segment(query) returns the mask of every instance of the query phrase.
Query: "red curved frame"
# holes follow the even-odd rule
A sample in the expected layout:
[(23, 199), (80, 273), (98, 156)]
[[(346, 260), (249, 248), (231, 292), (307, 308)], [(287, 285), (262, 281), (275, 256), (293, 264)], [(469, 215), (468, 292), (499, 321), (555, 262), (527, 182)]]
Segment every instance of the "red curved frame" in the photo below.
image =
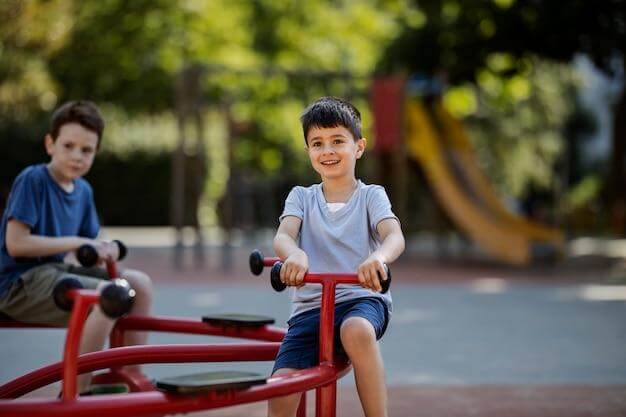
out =
[[(336, 381), (350, 371), (350, 363), (333, 358), (335, 285), (359, 283), (355, 274), (306, 274), (305, 282), (322, 284), (322, 299), (320, 325), (319, 366), (269, 378), (266, 384), (254, 386), (244, 390), (214, 391), (194, 395), (165, 393), (155, 389), (151, 381), (142, 374), (123, 371), (120, 367), (133, 364), (250, 361), (274, 360), (285, 333), (284, 329), (273, 326), (250, 328), (214, 326), (197, 320), (183, 318), (130, 316), (118, 320), (111, 336), (111, 349), (78, 355), (78, 348), (84, 322), (91, 305), (98, 301), (99, 294), (92, 290), (68, 290), (74, 303), (66, 338), (63, 361), (40, 368), (0, 386), (0, 415), (7, 417), (14, 416), (75, 417), (93, 414), (106, 417), (123, 417), (192, 412), (266, 400), (275, 397), (316, 389), (316, 416), (334, 417), (336, 412)], [(123, 346), (123, 334), (129, 330), (137, 330), (220, 336), (257, 340), (261, 343)], [(132, 393), (77, 398), (76, 391), (76, 374), (111, 368), (109, 373), (95, 376), (105, 382), (107, 378), (128, 383)], [(59, 380), (63, 381), (63, 396), (59, 399), (22, 399), (17, 397)], [(272, 266), (278, 258), (264, 258), (264, 266)], [(305, 416), (304, 395), (297, 415)], [(109, 271), (117, 275), (114, 265)], [(17, 327), (8, 323), (7, 327)]]

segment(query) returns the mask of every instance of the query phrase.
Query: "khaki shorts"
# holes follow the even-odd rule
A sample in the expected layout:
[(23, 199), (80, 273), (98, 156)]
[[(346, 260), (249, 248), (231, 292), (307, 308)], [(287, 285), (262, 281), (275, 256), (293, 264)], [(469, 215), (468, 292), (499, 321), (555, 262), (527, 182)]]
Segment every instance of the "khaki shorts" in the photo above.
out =
[(55, 305), (53, 298), (53, 289), (59, 280), (70, 277), (78, 279), (86, 289), (95, 289), (104, 280), (108, 279), (107, 272), (103, 269), (95, 267), (87, 268), (64, 263), (49, 263), (29, 269), (24, 273), (13, 283), (4, 297), (0, 299), (0, 312), (18, 321), (33, 323), (46, 324), (57, 326), (67, 326), (69, 319), (70, 313), (62, 310)]

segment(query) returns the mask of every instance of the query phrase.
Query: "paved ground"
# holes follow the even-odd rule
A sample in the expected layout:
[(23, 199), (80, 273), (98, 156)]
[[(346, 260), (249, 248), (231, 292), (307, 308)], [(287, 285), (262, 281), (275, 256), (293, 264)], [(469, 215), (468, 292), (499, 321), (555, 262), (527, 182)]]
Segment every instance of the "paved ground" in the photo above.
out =
[[(626, 416), (626, 287), (604, 285), (611, 271), (604, 262), (570, 262), (558, 266), (514, 269), (483, 263), (455, 262), (443, 264), (423, 259), (405, 261), (394, 265), (394, 313), (392, 323), (381, 344), (386, 364), (391, 416)], [(222, 257), (218, 251), (209, 251), (204, 268), (194, 268), (191, 253), (185, 253), (182, 272), (171, 267), (171, 252), (161, 249), (133, 249), (127, 264), (149, 271), (157, 285), (157, 314), (193, 316), (214, 312), (245, 312), (272, 315), (283, 325), (288, 315), (287, 295), (273, 293), (264, 279), (251, 277), (245, 267), (245, 249), (232, 252), (232, 269), (222, 270)], [(59, 357), (63, 332), (56, 330), (0, 330), (0, 383)], [(362, 416), (351, 375), (341, 380), (338, 416)], [(218, 416), (262, 416), (266, 407), (262, 404), (252, 404), (202, 414)], [(147, 373), (155, 377), (209, 369), (206, 365), (190, 366), (147, 366)], [(153, 343), (201, 343), (207, 339), (191, 336), (153, 335)], [(248, 369), (266, 373), (270, 366), (267, 362), (242, 365)], [(57, 391), (50, 388), (43, 394)]]

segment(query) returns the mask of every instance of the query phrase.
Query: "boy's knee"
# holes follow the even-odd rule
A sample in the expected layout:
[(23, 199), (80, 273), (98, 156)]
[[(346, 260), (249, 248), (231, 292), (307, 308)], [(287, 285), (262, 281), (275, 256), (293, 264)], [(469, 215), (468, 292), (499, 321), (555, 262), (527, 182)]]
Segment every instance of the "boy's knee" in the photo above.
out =
[(350, 317), (342, 323), (340, 331), (341, 340), (343, 345), (348, 351), (356, 347), (364, 347), (376, 343), (376, 334), (373, 326), (367, 319), (360, 317)]
[(129, 283), (136, 291), (140, 293), (151, 294), (153, 285), (150, 277), (145, 273), (141, 271), (135, 270), (126, 270), (121, 274), (122, 278), (126, 279)]

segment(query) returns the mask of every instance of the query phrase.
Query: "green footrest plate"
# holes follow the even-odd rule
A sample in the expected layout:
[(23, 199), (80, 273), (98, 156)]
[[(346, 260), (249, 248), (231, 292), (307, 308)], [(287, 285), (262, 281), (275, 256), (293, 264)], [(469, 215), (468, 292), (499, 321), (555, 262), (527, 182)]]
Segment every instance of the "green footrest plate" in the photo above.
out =
[(222, 314), (218, 315), (204, 316), (202, 318), (203, 322), (216, 326), (227, 326), (250, 327), (259, 327), (270, 324), (274, 324), (275, 320), (272, 318), (267, 316), (244, 314)]
[(219, 390), (237, 390), (246, 389), (252, 386), (266, 383), (267, 377), (255, 373), (235, 371), (216, 371), (166, 378), (156, 381), (156, 388), (164, 391), (184, 394), (205, 392)]

